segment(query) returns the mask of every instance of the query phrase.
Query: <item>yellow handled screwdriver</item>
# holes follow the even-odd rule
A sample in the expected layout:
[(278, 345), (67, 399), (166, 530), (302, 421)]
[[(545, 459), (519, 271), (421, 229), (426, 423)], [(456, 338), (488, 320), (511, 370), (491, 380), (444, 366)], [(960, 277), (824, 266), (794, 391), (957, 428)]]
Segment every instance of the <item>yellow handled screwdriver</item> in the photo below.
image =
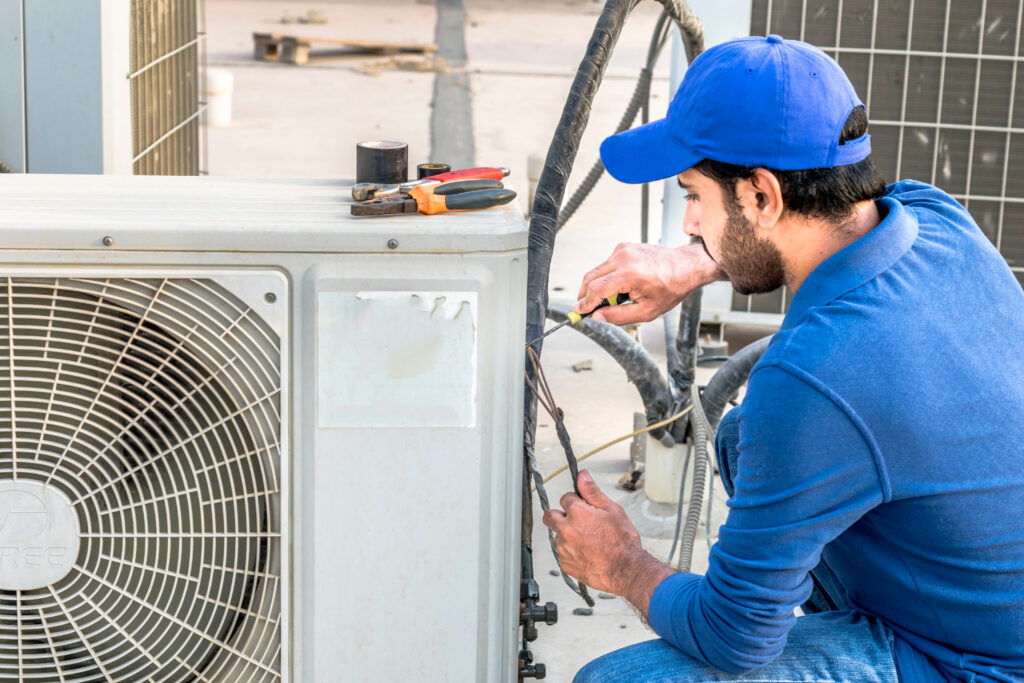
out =
[(596, 311), (604, 307), (630, 303), (629, 294), (621, 293), (614, 297), (609, 297), (604, 300), (597, 306), (589, 312), (581, 314), (574, 310), (569, 313), (567, 319), (550, 329), (540, 336), (525, 345), (529, 347), (567, 324), (575, 325), (581, 320), (590, 316)]

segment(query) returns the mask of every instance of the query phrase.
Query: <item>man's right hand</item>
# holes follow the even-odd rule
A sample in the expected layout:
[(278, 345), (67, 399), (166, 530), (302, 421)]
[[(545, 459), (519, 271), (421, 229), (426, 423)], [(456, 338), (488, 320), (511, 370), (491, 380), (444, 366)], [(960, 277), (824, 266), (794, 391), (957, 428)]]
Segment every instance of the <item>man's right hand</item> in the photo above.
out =
[(606, 307), (595, 312), (592, 318), (619, 325), (653, 320), (680, 303), (689, 293), (702, 286), (724, 278), (722, 271), (700, 243), (673, 248), (650, 244), (624, 243), (618, 245), (607, 260), (584, 276), (575, 310), (580, 313), (591, 311), (605, 299), (626, 292), (634, 303), (630, 305)]

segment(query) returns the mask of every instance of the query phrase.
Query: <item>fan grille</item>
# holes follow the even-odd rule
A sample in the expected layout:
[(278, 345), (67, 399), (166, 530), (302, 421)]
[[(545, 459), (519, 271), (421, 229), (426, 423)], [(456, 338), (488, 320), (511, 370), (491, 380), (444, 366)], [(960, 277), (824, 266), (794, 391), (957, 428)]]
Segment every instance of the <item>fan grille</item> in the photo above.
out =
[[(252, 681), (280, 679), (280, 349), (278, 336), (248, 307), (209, 279), (74, 279), (8, 278), (0, 281), (0, 491), (0, 680), (49, 681)], [(25, 579), (26, 567), (67, 562), (61, 577), (40, 588)], [(67, 500), (79, 529), (63, 530), (46, 500)], [(78, 541), (77, 555), (68, 558), (51, 548), (62, 534)]]

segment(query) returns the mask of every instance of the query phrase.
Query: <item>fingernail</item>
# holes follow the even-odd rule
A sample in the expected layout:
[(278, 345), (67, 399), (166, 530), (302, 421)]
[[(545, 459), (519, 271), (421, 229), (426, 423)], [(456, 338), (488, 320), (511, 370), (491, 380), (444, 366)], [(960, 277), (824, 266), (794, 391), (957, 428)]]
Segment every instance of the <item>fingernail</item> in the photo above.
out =
[(580, 474), (580, 478), (583, 482), (588, 483), (593, 483), (594, 481), (590, 474), (587, 470), (581, 470)]

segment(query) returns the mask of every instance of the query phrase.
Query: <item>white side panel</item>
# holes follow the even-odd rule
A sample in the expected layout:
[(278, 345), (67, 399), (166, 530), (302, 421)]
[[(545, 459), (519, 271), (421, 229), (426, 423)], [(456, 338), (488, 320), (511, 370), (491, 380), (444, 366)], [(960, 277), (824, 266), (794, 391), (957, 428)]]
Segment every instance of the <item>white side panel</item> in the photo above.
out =
[(22, 8), (23, 0), (0, 0), (0, 95), (0, 161), (5, 162), (14, 172), (25, 172), (24, 77), (22, 22)]
[[(315, 374), (315, 395), (321, 399), (350, 386), (349, 396), (366, 396), (381, 389), (394, 396), (421, 394), (436, 379), (434, 395), (419, 396), (420, 406), (398, 405), (391, 415), (373, 416), (374, 428), (358, 428), (344, 417), (336, 400), (316, 428), (311, 489), (303, 502), (313, 543), (304, 550), (306, 623), (316, 642), (303, 641), (306, 666), (298, 679), (316, 681), (514, 681), (521, 448), (521, 425), (525, 254), (501, 255), (346, 257), (339, 263), (313, 269), (305, 280), (304, 308), (319, 302), (319, 332), (343, 335), (352, 361), (317, 365), (313, 346), (326, 347), (335, 358), (346, 352), (330, 334), (307, 335), (306, 367)], [(449, 293), (456, 306), (431, 318), (413, 301), (412, 292)], [(365, 316), (375, 324), (359, 328), (359, 340), (337, 328), (338, 314), (354, 326), (353, 314)], [(401, 358), (401, 372), (390, 373), (392, 352), (405, 344), (423, 348)], [(468, 422), (464, 413), (446, 410), (475, 394), (476, 418)], [(466, 354), (476, 356), (476, 372), (466, 372)], [(444, 378), (445, 363), (455, 365)], [(317, 416), (304, 415), (311, 427)], [(374, 292), (358, 300), (356, 292)], [(467, 337), (468, 322), (477, 330)]]
[(103, 106), (102, 135), (103, 174), (131, 174), (133, 150), (132, 135), (130, 72), (130, 27), (131, 15), (130, 0), (102, 0), (101, 11), (101, 69)]

